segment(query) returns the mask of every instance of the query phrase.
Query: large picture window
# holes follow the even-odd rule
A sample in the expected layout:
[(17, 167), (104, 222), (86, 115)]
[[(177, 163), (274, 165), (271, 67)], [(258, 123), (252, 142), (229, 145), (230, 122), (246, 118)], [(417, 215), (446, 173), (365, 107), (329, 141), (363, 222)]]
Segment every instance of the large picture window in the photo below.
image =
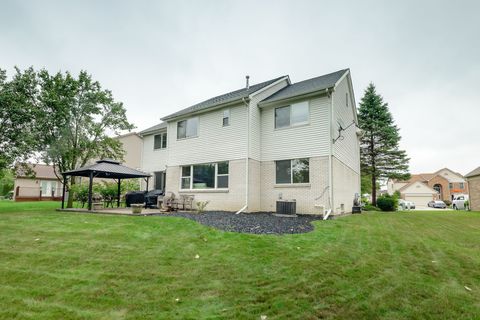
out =
[(213, 163), (184, 166), (182, 168), (181, 185), (181, 189), (224, 189), (228, 188), (229, 176), (229, 162), (220, 162), (218, 163)]
[(286, 160), (276, 161), (276, 184), (288, 184), (305, 183), (309, 183), (309, 159), (295, 159), (291, 160)]
[(178, 121), (177, 124), (177, 139), (183, 139), (187, 138), (196, 137), (198, 134), (198, 117), (194, 117), (186, 120)]
[(275, 108), (275, 128), (283, 128), (305, 124), (307, 124), (309, 120), (309, 105), (308, 101), (305, 101), (287, 106)]
[(154, 136), (154, 150), (161, 149), (165, 149), (167, 146), (167, 133), (162, 133)]

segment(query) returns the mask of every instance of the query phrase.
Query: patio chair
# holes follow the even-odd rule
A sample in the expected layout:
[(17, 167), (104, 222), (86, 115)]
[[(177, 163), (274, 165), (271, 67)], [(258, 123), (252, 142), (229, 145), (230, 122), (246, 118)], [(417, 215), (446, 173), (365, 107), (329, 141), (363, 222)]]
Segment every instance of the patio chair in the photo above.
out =
[(163, 198), (161, 209), (161, 211), (165, 212), (170, 211), (174, 211), (178, 209), (178, 203), (176, 199), (175, 194), (172, 192), (168, 192)]
[(192, 210), (193, 208), (194, 195), (185, 195), (183, 200), (183, 210)]

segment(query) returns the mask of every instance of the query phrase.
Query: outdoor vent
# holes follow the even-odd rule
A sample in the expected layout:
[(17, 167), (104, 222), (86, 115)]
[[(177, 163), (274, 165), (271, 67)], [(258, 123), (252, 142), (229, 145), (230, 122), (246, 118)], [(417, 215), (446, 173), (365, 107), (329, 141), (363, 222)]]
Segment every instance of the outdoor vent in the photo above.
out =
[(296, 213), (296, 201), (289, 201), (284, 200), (280, 201), (277, 201), (276, 204), (276, 212), (277, 214), (290, 215), (295, 215)]

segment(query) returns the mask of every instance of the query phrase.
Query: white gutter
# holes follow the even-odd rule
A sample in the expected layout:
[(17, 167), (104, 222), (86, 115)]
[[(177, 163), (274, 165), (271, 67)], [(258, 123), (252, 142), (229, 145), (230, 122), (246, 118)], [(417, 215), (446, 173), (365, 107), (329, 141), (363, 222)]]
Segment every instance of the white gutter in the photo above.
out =
[(245, 168), (246, 172), (245, 177), (245, 204), (241, 209), (236, 212), (236, 214), (238, 214), (244, 211), (248, 208), (249, 198), (249, 158), (250, 136), (250, 118), (249, 120), (250, 113), (249, 102), (250, 98), (242, 98), (242, 100), (247, 108), (247, 144), (246, 159), (245, 157), (246, 163)]

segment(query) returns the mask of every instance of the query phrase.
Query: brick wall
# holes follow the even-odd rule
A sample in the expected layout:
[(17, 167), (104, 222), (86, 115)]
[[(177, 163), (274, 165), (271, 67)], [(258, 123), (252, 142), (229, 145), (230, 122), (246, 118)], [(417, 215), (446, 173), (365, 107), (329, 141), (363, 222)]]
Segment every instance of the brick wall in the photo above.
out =
[(190, 194), (194, 195), (196, 201), (210, 201), (205, 210), (214, 210), (237, 211), (245, 205), (245, 160), (233, 160), (229, 162), (229, 186), (228, 191), (222, 190), (206, 190), (180, 191), (180, 182), (181, 166), (168, 166), (166, 172), (166, 192), (173, 192), (177, 196), (180, 194)]
[(310, 159), (309, 169), (310, 171), (310, 183), (301, 185), (277, 185), (275, 182), (275, 161), (261, 161), (261, 211), (276, 211), (276, 202), (281, 194), (284, 200), (296, 199), (297, 213), (317, 213), (322, 214), (322, 209), (314, 205), (321, 205), (326, 206), (328, 202), (328, 190), (321, 199), (315, 200), (315, 198), (319, 197), (326, 186), (328, 186), (328, 157), (315, 157)]

